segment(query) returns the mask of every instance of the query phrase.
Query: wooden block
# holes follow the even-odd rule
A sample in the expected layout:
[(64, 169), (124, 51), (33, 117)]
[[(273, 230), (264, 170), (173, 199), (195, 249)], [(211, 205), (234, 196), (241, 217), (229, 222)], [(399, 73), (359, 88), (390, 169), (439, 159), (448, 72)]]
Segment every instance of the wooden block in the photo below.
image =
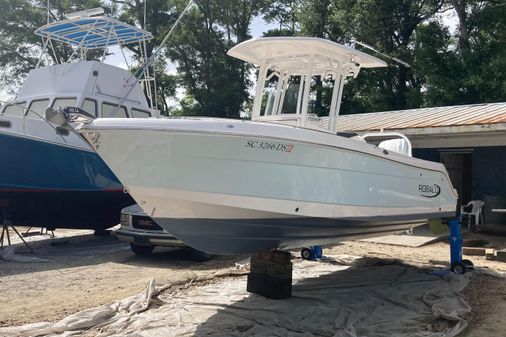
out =
[(491, 254), (495, 255), (495, 249), (491, 248), (487, 248), (485, 252), (487, 254)]
[(250, 263), (250, 273), (261, 274), (271, 276), (277, 278), (283, 279), (287, 279), (292, 277), (292, 262), (284, 263), (280, 263), (258, 259), (252, 257)]
[(468, 255), (481, 256), (485, 256), (486, 254), (486, 248), (476, 247), (463, 247), (463, 255)]
[(487, 252), (486, 255), (486, 260), (496, 260), (496, 258), (495, 251), (491, 251), (493, 252)]
[(292, 289), (292, 279), (281, 279), (266, 275), (250, 273), (247, 280), (247, 292), (253, 293), (272, 299), (285, 299), (291, 297)]
[(272, 251), (256, 253), (252, 254), (252, 260), (256, 259), (275, 262), (278, 263), (286, 263), (290, 262), (291, 256), (292, 255), (288, 252), (287, 252), (275, 250)]
[(506, 250), (504, 249), (496, 251), (496, 260), (502, 262), (506, 262)]

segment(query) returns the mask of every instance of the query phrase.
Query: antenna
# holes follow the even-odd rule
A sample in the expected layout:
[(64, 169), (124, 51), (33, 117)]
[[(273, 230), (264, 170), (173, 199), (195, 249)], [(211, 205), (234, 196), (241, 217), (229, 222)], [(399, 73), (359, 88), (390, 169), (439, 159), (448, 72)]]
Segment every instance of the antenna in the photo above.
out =
[(351, 43), (352, 44), (352, 48), (355, 48), (355, 45), (358, 44), (366, 48), (371, 50), (380, 55), (404, 66), (407, 68), (411, 68), (411, 66), (407, 63), (395, 57), (390, 56), (384, 53), (379, 51), (373, 47), (369, 45), (362, 42), (358, 41), (354, 38), (352, 38)]

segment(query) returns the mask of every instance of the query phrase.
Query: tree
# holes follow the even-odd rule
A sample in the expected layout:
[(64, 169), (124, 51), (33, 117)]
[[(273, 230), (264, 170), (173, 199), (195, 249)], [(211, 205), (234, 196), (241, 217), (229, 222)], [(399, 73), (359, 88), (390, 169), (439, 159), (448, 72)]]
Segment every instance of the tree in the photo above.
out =
[(466, 103), (478, 103), (506, 100), (506, 24), (504, 19), (506, 15), (506, 6), (504, 1), (453, 0), (454, 9), (459, 18), (458, 43), (457, 50), (461, 68), (458, 78), (459, 84), (457, 100)]
[[(371, 111), (401, 109), (418, 107), (424, 104), (424, 95), (423, 91), (424, 75), (418, 72), (414, 50), (417, 28), (434, 18), (443, 6), (443, 0), (394, 0), (390, 1), (372, 0), (357, 0), (353, 1), (341, 0), (304, 0), (300, 18), (302, 34), (326, 38), (340, 43), (351, 44), (354, 39), (372, 46), (386, 54), (402, 60), (411, 65), (411, 67), (386, 59), (390, 65), (386, 69), (364, 70), (356, 80), (349, 80), (344, 89), (341, 113), (353, 113)], [(374, 52), (366, 50), (369, 54)]]
[(195, 102), (187, 113), (218, 117), (239, 118), (241, 111), (249, 98), (247, 89), (249, 85), (249, 66), (242, 61), (229, 57), (226, 52), (234, 45), (250, 38), (249, 31), (253, 17), (258, 14), (263, 4), (261, 1), (232, 0), (222, 1), (198, 0), (195, 7), (184, 19), (172, 41), (171, 48), (167, 48), (167, 56), (178, 64), (178, 72), (181, 78), (181, 82), (187, 92), (187, 96)]
[(435, 20), (426, 25), (421, 26), (417, 31), (417, 40), (415, 49), (419, 71), (425, 75), (424, 86), (424, 105), (429, 106), (465, 104), (504, 101), (506, 97), (506, 25), (503, 19), (506, 15), (506, 7), (494, 1), (452, 0), (447, 3), (448, 10), (454, 11), (458, 21), (458, 29), (455, 36), (451, 35), (447, 28)]
[(267, 23), (275, 23), (279, 24), (279, 28), (268, 32), (264, 32), (264, 36), (291, 36), (295, 35), (300, 27), (297, 19), (301, 4), (301, 0), (274, 0), (276, 1), (267, 2), (265, 6), (261, 9), (262, 16)]

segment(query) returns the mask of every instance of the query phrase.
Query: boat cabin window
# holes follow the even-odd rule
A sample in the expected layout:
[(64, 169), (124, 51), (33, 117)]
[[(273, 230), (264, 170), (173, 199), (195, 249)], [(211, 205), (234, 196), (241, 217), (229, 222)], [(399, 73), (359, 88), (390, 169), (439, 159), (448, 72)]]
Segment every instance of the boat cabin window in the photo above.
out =
[(27, 102), (21, 102), (9, 105), (8, 105), (4, 108), (3, 113), (4, 114), (20, 116), (24, 116), (25, 112), (25, 103)]
[(63, 107), (62, 108), (71, 106), (71, 107), (75, 106), (76, 102), (76, 98), (74, 97), (67, 97), (65, 98), (57, 98), (53, 101), (52, 108), (61, 107)]
[(97, 113), (97, 101), (95, 100), (86, 98), (84, 101), (83, 101), (81, 109), (94, 116), (98, 116)]
[(131, 114), (133, 118), (147, 118), (151, 117), (151, 113), (148, 111), (138, 109), (134, 108), (131, 109)]
[(121, 106), (120, 108), (114, 116), (113, 115), (117, 108), (117, 104), (110, 103), (106, 102), (103, 102), (101, 107), (102, 117), (103, 118), (128, 118), (127, 112), (125, 107)]
[(34, 117), (40, 117), (44, 116), (45, 111), (49, 105), (49, 99), (41, 99), (39, 100), (33, 100), (30, 104), (27, 114), (27, 116)]

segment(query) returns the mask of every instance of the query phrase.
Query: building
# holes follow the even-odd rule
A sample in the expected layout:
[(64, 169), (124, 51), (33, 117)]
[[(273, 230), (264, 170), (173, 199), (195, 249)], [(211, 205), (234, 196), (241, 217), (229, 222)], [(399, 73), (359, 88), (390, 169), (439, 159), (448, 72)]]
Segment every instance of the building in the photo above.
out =
[(493, 223), (506, 223), (506, 214), (490, 212), (491, 208), (506, 208), (506, 102), (496, 103), (441, 107), (382, 112), (340, 116), (337, 121), (338, 131), (362, 133), (374, 131), (397, 131), (403, 133), (411, 140), (413, 147), (413, 156), (422, 159), (441, 162), (446, 166), (453, 184), (459, 194), (459, 204), (464, 204), (471, 200), (483, 200), (485, 204), (485, 214), (486, 222)]

